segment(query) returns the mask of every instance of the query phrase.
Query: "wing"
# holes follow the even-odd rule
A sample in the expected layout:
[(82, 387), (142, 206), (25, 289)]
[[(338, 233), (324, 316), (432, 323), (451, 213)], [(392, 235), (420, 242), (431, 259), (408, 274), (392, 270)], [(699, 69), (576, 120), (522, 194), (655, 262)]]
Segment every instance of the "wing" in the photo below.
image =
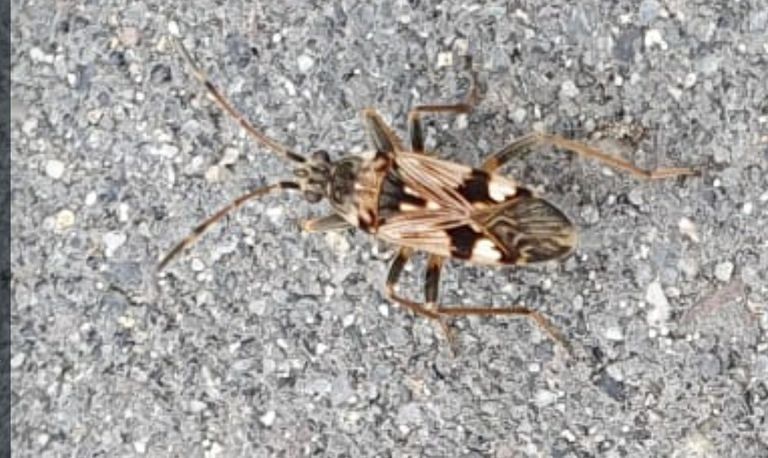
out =
[(418, 249), (442, 256), (461, 259), (480, 264), (524, 264), (560, 258), (570, 253), (576, 245), (576, 235), (572, 223), (558, 208), (512, 180), (480, 170), (418, 154), (401, 152), (393, 156), (392, 166), (383, 181), (379, 195), (379, 223), (377, 235), (389, 242)]

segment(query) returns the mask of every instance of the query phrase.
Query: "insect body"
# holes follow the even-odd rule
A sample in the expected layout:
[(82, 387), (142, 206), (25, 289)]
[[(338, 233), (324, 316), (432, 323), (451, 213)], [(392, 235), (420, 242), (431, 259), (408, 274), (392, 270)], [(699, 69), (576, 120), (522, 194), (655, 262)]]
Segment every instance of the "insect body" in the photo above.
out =
[[(327, 152), (320, 149), (307, 158), (292, 151), (262, 133), (240, 114), (199, 68), (179, 41), (173, 42), (211, 97), (257, 141), (279, 156), (296, 163), (293, 180), (279, 182), (250, 192), (238, 198), (196, 227), (190, 235), (175, 246), (159, 263), (160, 270), (218, 221), (250, 200), (281, 190), (299, 190), (310, 203), (327, 199), (334, 213), (302, 223), (305, 231), (318, 232), (356, 227), (399, 247), (387, 279), (387, 293), (390, 299), (420, 315), (436, 320), (451, 338), (446, 318), (457, 316), (523, 316), (533, 320), (556, 340), (565, 345), (565, 339), (540, 313), (524, 307), (445, 307), (438, 304), (438, 290), (440, 273), (444, 259), (453, 258), (484, 265), (519, 265), (561, 258), (571, 253), (577, 242), (576, 230), (566, 214), (516, 181), (497, 174), (498, 169), (512, 158), (542, 146), (549, 145), (597, 160), (640, 177), (653, 179), (693, 174), (690, 169), (674, 168), (647, 171), (581, 143), (555, 135), (537, 133), (524, 136), (492, 155), (478, 169), (435, 158), (425, 152), (421, 116), (426, 113), (468, 113), (476, 100), (474, 85), (467, 102), (450, 105), (421, 105), (410, 111), (408, 118), (410, 137), (407, 146), (373, 109), (365, 109), (361, 115), (371, 143), (371, 151), (361, 156), (348, 156), (332, 162)], [(415, 250), (428, 253), (424, 303), (400, 296), (395, 288), (404, 266)]]

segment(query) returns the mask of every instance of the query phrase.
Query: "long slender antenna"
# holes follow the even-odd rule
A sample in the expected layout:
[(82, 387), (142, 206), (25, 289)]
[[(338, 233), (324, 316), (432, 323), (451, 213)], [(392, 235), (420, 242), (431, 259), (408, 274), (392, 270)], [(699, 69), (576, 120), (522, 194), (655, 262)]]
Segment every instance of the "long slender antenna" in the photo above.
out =
[(203, 222), (193, 229), (191, 233), (174, 246), (163, 258), (160, 262), (157, 267), (158, 272), (163, 269), (184, 250), (192, 245), (208, 230), (224, 217), (232, 212), (237, 210), (250, 200), (261, 197), (275, 191), (292, 189), (297, 190), (301, 187), (295, 182), (284, 181), (253, 190), (235, 199), (231, 203), (217, 211)]
[(222, 92), (213, 84), (206, 74), (197, 64), (188, 51), (183, 45), (180, 39), (172, 36), (170, 38), (177, 51), (181, 54), (197, 80), (205, 87), (207, 91), (219, 106), (222, 109), (240, 125), (252, 138), (278, 155), (284, 158), (295, 162), (302, 163), (306, 162), (306, 158), (292, 151), (275, 140), (267, 136), (260, 131), (238, 111)]

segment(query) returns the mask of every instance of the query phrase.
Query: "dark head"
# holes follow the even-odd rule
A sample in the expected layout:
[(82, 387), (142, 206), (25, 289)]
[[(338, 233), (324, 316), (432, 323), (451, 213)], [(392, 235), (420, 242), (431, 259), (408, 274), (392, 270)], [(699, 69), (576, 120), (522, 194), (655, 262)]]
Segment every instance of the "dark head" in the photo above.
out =
[(351, 156), (332, 162), (327, 151), (323, 150), (318, 150), (312, 153), (311, 157), (293, 171), (295, 177), (307, 200), (312, 203), (316, 203), (327, 197), (335, 208), (343, 207), (353, 194), (355, 181), (361, 164), (361, 158)]

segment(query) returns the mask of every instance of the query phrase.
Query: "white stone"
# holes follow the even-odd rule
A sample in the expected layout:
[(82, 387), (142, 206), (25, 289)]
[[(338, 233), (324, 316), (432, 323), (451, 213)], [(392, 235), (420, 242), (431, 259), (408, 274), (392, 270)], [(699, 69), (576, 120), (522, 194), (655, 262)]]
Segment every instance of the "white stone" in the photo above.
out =
[(196, 272), (200, 272), (204, 270), (205, 268), (205, 264), (198, 258), (194, 258), (191, 262), (191, 269)]
[(237, 148), (231, 147), (226, 147), (223, 154), (219, 164), (224, 166), (231, 165), (235, 164), (239, 158), (240, 152)]
[(169, 21), (168, 24), (168, 31), (171, 35), (175, 36), (179, 36), (180, 32), (178, 24), (174, 21)]
[(55, 227), (57, 231), (61, 232), (66, 230), (73, 226), (75, 222), (75, 214), (71, 210), (67, 209), (63, 209), (57, 213), (55, 220)]
[(657, 45), (663, 51), (668, 49), (668, 44), (663, 38), (661, 32), (657, 29), (650, 29), (646, 32), (644, 41), (646, 49), (650, 49)]
[(620, 341), (624, 340), (624, 336), (622, 331), (619, 327), (611, 326), (604, 331), (604, 335), (606, 339), (613, 341)]
[(103, 235), (102, 240), (104, 244), (105, 248), (105, 256), (108, 258), (112, 257), (116, 251), (118, 249), (125, 243), (127, 239), (127, 235), (121, 232), (115, 231), (110, 231)]
[(448, 67), (453, 65), (453, 52), (442, 52), (437, 54), (437, 58), (436, 67), (439, 68), (444, 67)]
[(668, 320), (670, 312), (670, 305), (659, 281), (655, 280), (647, 287), (645, 299), (652, 307), (647, 314), (647, 321), (650, 325), (655, 326), (662, 324)]
[(297, 58), (297, 62), (298, 68), (300, 72), (305, 73), (313, 67), (314, 63), (314, 59), (306, 54), (303, 54)]
[(535, 394), (535, 404), (541, 407), (550, 405), (555, 402), (557, 398), (557, 394), (549, 390), (543, 389), (539, 389)]
[(270, 427), (273, 425), (276, 418), (276, 412), (273, 410), (269, 410), (263, 415), (259, 418), (260, 423), (266, 427)]
[(734, 264), (728, 261), (722, 262), (717, 264), (715, 268), (715, 277), (719, 280), (723, 282), (727, 282), (731, 279), (733, 272), (734, 268)]
[(689, 89), (693, 87), (696, 84), (697, 80), (697, 74), (695, 73), (688, 73), (685, 78), (683, 84), (684, 88)]
[(561, 97), (568, 98), (574, 98), (578, 96), (580, 92), (578, 88), (573, 81), (567, 80), (562, 83), (560, 90)]
[(11, 369), (16, 369), (20, 368), (23, 364), (26, 358), (26, 354), (24, 353), (18, 353), (12, 357), (10, 361), (10, 365)]
[(698, 235), (696, 225), (691, 220), (686, 217), (684, 217), (679, 220), (678, 224), (678, 228), (681, 234), (687, 237), (692, 241), (696, 243), (700, 242), (700, 239)]
[(65, 170), (65, 165), (63, 162), (53, 159), (55, 160), (50, 160), (46, 163), (45, 170), (46, 174), (51, 178), (57, 180), (62, 177)]

